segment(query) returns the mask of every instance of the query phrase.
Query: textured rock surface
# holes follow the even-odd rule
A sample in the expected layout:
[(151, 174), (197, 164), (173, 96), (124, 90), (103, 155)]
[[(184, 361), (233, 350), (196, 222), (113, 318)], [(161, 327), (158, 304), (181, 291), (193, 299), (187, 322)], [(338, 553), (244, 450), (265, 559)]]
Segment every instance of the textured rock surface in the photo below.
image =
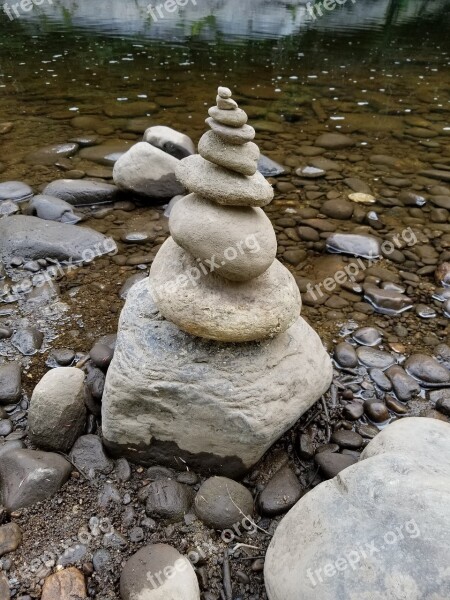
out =
[(103, 401), (103, 434), (105, 443), (112, 452), (126, 456), (135, 462), (150, 464), (166, 464), (182, 469), (188, 465), (190, 469), (224, 474), (232, 477), (242, 475), (256, 462), (279, 436), (290, 427), (327, 389), (331, 380), (331, 362), (317, 335), (301, 318), (286, 332), (262, 343), (224, 344), (191, 337), (161, 317), (150, 296), (147, 280), (136, 284), (130, 291), (121, 317), (115, 354), (108, 372)]
[(45, 187), (43, 194), (52, 197), (57, 197), (74, 206), (85, 206), (89, 205), (113, 202), (116, 198), (119, 192), (118, 188), (114, 185), (98, 181), (91, 181), (86, 179), (80, 180), (62, 179), (53, 181)]
[(204, 134), (200, 140), (198, 145), (199, 153), (206, 159), (216, 164), (247, 176), (253, 175), (257, 172), (258, 161), (260, 157), (260, 152), (258, 146), (252, 142), (247, 143), (239, 146), (232, 146), (226, 143), (216, 134), (212, 130)]
[(111, 241), (101, 234), (91, 229), (83, 227), (43, 220), (36, 217), (20, 215), (0, 219), (0, 258), (6, 261), (12, 256), (19, 256), (26, 259), (53, 258), (59, 260), (71, 260), (78, 261), (92, 259), (92, 252), (103, 253), (114, 250)]
[(78, 437), (83, 433), (86, 419), (84, 375), (83, 371), (74, 367), (60, 367), (48, 371), (34, 389), (29, 410), (28, 422), (30, 439), (39, 448), (67, 453), (71, 448)]
[[(247, 207), (227, 207), (219, 205), (194, 194), (189, 194), (173, 207), (169, 221), (170, 231), (175, 242), (195, 257), (207, 261), (214, 259), (219, 268), (217, 274), (233, 281), (246, 281), (258, 276), (268, 269), (276, 257), (277, 243), (275, 233), (270, 221), (261, 208)], [(226, 261), (226, 256), (230, 256), (234, 259)]]
[(120, 189), (159, 201), (184, 193), (184, 188), (177, 180), (175, 176), (175, 169), (179, 163), (179, 160), (147, 142), (141, 142), (136, 144), (118, 159), (114, 166), (113, 176), (116, 184)]
[(42, 592), (41, 600), (83, 600), (87, 597), (85, 580), (84, 576), (79, 570), (74, 567), (58, 571), (46, 579)]
[(120, 594), (122, 600), (200, 600), (200, 591), (196, 575), (191, 563), (174, 548), (166, 544), (156, 544), (143, 547), (127, 561), (123, 569), (120, 580)]
[(243, 206), (265, 206), (270, 203), (274, 196), (273, 188), (263, 176), (258, 172), (249, 177), (230, 171), (205, 160), (199, 155), (193, 155), (179, 162), (176, 168), (176, 175), (180, 182), (189, 190), (209, 199), (224, 205)]
[(321, 484), (302, 498), (281, 522), (269, 547), (265, 563), (265, 582), (269, 600), (379, 600), (384, 599), (445, 600), (449, 597), (450, 577), (447, 558), (450, 548), (450, 425), (434, 419), (422, 418), (406, 418), (389, 425), (365, 449), (359, 463), (344, 470), (335, 478)]
[(58, 454), (22, 449), (14, 449), (2, 455), (0, 463), (0, 485), (3, 505), (10, 512), (24, 508), (50, 497), (57, 492), (70, 476), (71, 468), (70, 463)]
[[(300, 294), (295, 280), (291, 274), (279, 261), (275, 261), (268, 270), (258, 277), (247, 282), (231, 282), (213, 273), (203, 275), (196, 260), (169, 238), (163, 245), (154, 260), (150, 273), (149, 288), (161, 312), (168, 319), (190, 334), (221, 341), (240, 342), (264, 339), (284, 331), (294, 323), (300, 315), (301, 303)], [(198, 274), (198, 280), (189, 279), (189, 275)]]
[(253, 517), (253, 499), (249, 490), (239, 483), (224, 477), (213, 477), (206, 480), (201, 486), (195, 498), (195, 511), (198, 517), (207, 525), (215, 529), (222, 530), (227, 528), (231, 528), (237, 523), (241, 522), (244, 517)]

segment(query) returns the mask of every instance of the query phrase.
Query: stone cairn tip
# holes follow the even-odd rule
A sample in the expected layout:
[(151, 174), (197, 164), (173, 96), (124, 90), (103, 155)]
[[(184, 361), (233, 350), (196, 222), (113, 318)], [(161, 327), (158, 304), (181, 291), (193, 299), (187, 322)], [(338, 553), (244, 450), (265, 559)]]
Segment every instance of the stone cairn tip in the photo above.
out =
[(294, 277), (276, 258), (276, 236), (270, 221), (261, 208), (272, 201), (274, 193), (272, 187), (257, 169), (260, 152), (254, 141), (255, 129), (247, 124), (248, 116), (232, 98), (231, 89), (219, 87), (215, 106), (211, 107), (206, 122), (211, 129), (201, 137), (198, 147), (199, 154), (189, 156), (179, 162), (175, 175), (190, 193), (174, 206), (169, 221), (171, 236), (163, 245), (154, 260), (150, 274), (150, 289), (156, 304), (162, 315), (187, 333), (209, 339), (228, 342), (254, 341), (272, 337), (287, 330), (299, 318), (301, 305), (300, 295)]

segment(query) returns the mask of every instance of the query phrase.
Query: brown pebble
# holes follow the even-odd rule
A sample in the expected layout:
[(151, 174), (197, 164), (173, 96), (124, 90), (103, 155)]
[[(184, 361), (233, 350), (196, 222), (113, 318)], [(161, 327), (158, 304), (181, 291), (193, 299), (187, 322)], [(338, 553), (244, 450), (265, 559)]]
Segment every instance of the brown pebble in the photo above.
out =
[(378, 402), (367, 401), (364, 405), (365, 412), (368, 417), (373, 421), (377, 423), (383, 422), (389, 419), (389, 412), (385, 404)]

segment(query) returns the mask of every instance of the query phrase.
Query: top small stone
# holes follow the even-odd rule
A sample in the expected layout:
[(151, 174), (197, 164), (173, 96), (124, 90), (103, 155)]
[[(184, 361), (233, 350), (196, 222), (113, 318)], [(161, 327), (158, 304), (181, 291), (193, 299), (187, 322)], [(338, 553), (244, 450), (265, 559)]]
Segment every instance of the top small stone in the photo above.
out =
[(218, 95), (222, 98), (227, 99), (231, 98), (232, 94), (232, 92), (229, 88), (220, 86), (218, 89)]

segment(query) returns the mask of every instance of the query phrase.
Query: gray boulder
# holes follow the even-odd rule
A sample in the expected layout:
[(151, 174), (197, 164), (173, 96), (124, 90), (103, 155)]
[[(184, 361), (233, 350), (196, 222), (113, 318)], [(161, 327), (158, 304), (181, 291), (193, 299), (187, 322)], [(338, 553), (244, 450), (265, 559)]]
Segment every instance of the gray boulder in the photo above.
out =
[(20, 202), (24, 201), (28, 199), (33, 195), (33, 191), (31, 187), (26, 184), (22, 182), (16, 181), (9, 181), (0, 183), (0, 202), (7, 200), (11, 200), (15, 202)]
[(196, 152), (194, 144), (189, 136), (181, 133), (169, 127), (163, 126), (152, 126), (145, 131), (143, 140), (180, 160)]
[(13, 361), (0, 365), (0, 404), (12, 404), (18, 402), (21, 396), (21, 364)]
[(184, 193), (184, 189), (175, 176), (175, 168), (179, 164), (179, 160), (147, 142), (141, 142), (136, 144), (118, 159), (114, 166), (113, 177), (116, 184), (120, 189), (129, 192), (151, 199), (156, 202), (170, 199), (174, 196)]
[(344, 470), (336, 477), (319, 485), (301, 499), (280, 523), (267, 552), (265, 564), (265, 582), (269, 600), (377, 600), (384, 599), (445, 600), (449, 598), (450, 580), (448, 561), (450, 541), (450, 425), (439, 420), (424, 418), (405, 418), (387, 426), (364, 450), (360, 462)]
[(28, 417), (29, 434), (32, 442), (40, 448), (67, 453), (84, 430), (86, 418), (84, 372), (74, 367), (60, 367), (48, 371), (34, 389), (31, 400)]
[(28, 210), (31, 215), (35, 215), (40, 218), (46, 220), (56, 221), (64, 223), (74, 224), (80, 221), (81, 217), (73, 213), (73, 206), (64, 200), (59, 198), (45, 195), (35, 195), (30, 202)]
[(43, 192), (44, 195), (56, 197), (64, 201), (73, 206), (86, 206), (96, 204), (100, 204), (113, 202), (116, 198), (119, 192), (118, 188), (114, 185), (98, 181), (93, 181), (85, 179), (78, 180), (64, 179), (60, 179), (52, 182), (46, 186)]
[(33, 216), (20, 215), (8, 217), (0, 220), (0, 259), (8, 263), (12, 256), (20, 256), (26, 259), (52, 258), (58, 260), (89, 261), (94, 257), (116, 250), (114, 242), (101, 234), (89, 228), (43, 220)]
[(147, 464), (163, 464), (185, 470), (187, 464), (191, 470), (237, 477), (252, 467), (264, 453), (329, 387), (332, 371), (331, 362), (317, 335), (301, 317), (289, 330), (271, 340), (236, 344), (220, 343), (192, 337), (161, 317), (150, 295), (148, 283), (145, 279), (131, 288), (121, 317), (115, 354), (108, 371), (103, 401), (103, 431), (104, 443), (114, 455), (127, 457), (132, 461)]
[(9, 512), (25, 508), (50, 497), (56, 493), (68, 479), (72, 468), (69, 462), (58, 454), (24, 449), (14, 449), (2, 455), (0, 463), (0, 486), (2, 503)]

